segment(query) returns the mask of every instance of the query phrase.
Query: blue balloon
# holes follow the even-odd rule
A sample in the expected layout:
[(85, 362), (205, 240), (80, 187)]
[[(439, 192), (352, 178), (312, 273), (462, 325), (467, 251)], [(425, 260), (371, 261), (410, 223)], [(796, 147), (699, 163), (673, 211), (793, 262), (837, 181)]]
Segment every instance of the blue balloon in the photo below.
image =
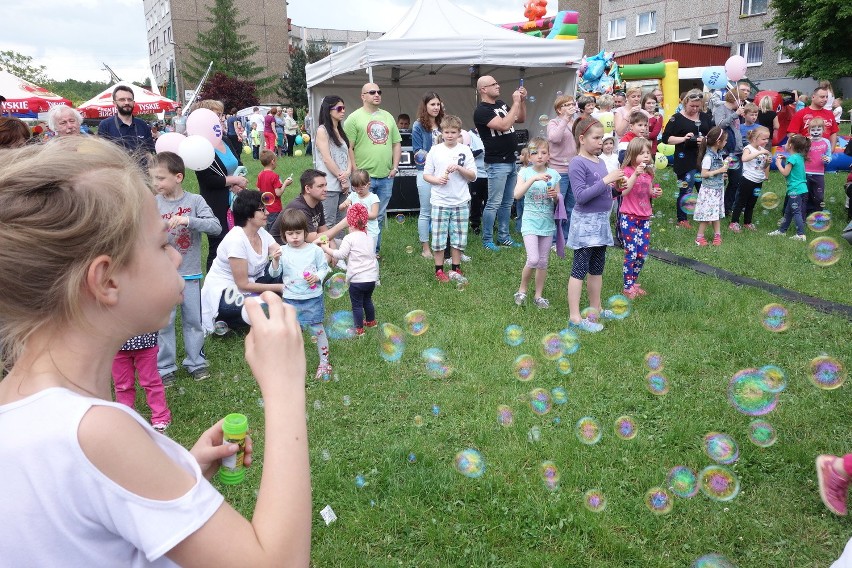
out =
[(303, 141), (301, 135), (297, 135), (295, 139), (295, 144), (298, 145), (302, 145)]
[(702, 73), (702, 82), (710, 89), (720, 89), (725, 87), (729, 81), (726, 73), (724, 67), (719, 66), (717, 67), (706, 67)]

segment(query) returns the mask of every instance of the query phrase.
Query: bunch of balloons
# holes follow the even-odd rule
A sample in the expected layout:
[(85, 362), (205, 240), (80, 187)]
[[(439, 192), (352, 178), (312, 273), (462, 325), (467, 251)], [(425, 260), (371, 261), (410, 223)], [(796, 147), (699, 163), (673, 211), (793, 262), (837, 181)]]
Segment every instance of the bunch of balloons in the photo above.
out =
[(739, 55), (732, 55), (726, 62), (724, 66), (706, 67), (702, 74), (702, 81), (709, 89), (714, 90), (722, 89), (728, 86), (729, 82), (736, 82), (746, 76), (747, 64), (746, 59)]
[(215, 158), (214, 146), (222, 140), (222, 126), (218, 115), (209, 109), (201, 108), (192, 112), (186, 119), (186, 135), (176, 132), (161, 134), (154, 145), (157, 153), (168, 151), (176, 153), (181, 157), (188, 168), (198, 171), (208, 168), (213, 162)]
[(525, 11), (524, 12), (524, 16), (529, 20), (535, 20), (545, 16), (547, 9), (547, 0), (527, 0), (524, 4)]

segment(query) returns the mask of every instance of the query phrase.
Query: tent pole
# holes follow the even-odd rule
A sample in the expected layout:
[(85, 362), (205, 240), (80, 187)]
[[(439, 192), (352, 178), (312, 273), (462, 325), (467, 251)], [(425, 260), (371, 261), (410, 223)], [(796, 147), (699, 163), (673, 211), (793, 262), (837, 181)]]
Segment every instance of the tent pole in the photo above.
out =
[(367, 70), (368, 78), (369, 80), (368, 81), (369, 83), (373, 83), (373, 76), (372, 67), (368, 67)]

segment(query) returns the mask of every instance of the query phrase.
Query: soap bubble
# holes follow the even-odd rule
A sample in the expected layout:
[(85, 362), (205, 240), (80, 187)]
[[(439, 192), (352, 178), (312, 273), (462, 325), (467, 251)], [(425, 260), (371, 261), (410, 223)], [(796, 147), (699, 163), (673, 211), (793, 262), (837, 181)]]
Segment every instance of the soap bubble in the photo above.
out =
[(324, 285), (328, 296), (332, 299), (337, 299), (343, 296), (346, 292), (348, 288), (348, 285), (346, 281), (346, 277), (344, 273), (336, 273), (327, 279)]
[(400, 214), (397, 215), (396, 218), (397, 223), (402, 224), (406, 221), (406, 219), (405, 215), (400, 213)]
[(673, 501), (670, 495), (665, 489), (659, 487), (655, 487), (650, 489), (646, 492), (645, 499), (646, 506), (654, 513), (660, 515), (671, 513), (673, 506)]
[(414, 153), (414, 163), (418, 166), (422, 166), (426, 163), (427, 153), (423, 148)]
[(759, 199), (761, 205), (764, 209), (769, 210), (777, 208), (780, 202), (778, 195), (772, 192), (766, 192), (761, 195)]
[(554, 404), (561, 405), (565, 405), (568, 401), (568, 396), (566, 390), (562, 387), (555, 387), (551, 389), (551, 398)]
[(549, 333), (544, 336), (541, 341), (541, 348), (544, 358), (550, 361), (553, 361), (561, 357), (563, 353), (563, 349), (562, 340), (559, 334), (555, 333)]
[(547, 126), (549, 122), (549, 118), (547, 114), (543, 114), (539, 116), (538, 121), (541, 126)]
[(565, 357), (560, 357), (557, 361), (557, 370), (560, 374), (565, 375), (572, 373), (572, 367), (571, 363), (569, 359)]
[(610, 297), (607, 301), (606, 307), (612, 314), (612, 318), (619, 320), (624, 319), (630, 315), (631, 311), (631, 303), (629, 299), (623, 295), (619, 294)]
[(759, 369), (759, 371), (763, 377), (763, 389), (769, 392), (776, 393), (782, 392), (786, 388), (787, 380), (787, 376), (785, 371), (779, 367), (774, 365), (765, 365)]
[(749, 425), (749, 438), (751, 442), (760, 447), (768, 447), (773, 445), (777, 441), (777, 436), (774, 428), (770, 423), (760, 419), (755, 419)]
[(735, 462), (739, 456), (739, 449), (732, 437), (726, 434), (715, 432), (711, 432), (704, 436), (704, 450), (708, 457), (717, 463), (727, 465)]
[(392, 362), (399, 361), (404, 353), (405, 345), (405, 339), (403, 331), (394, 324), (384, 323), (380, 328), (380, 346), (379, 351), (380, 355), (385, 361)]
[(776, 332), (781, 332), (786, 331), (789, 327), (789, 323), (787, 320), (788, 312), (787, 308), (780, 304), (776, 303), (770, 303), (763, 307), (762, 312), (763, 317), (762, 322), (763, 327), (769, 331)]
[(411, 452), (410, 454), (409, 452), (407, 459), (409, 463), (415, 463), (417, 459), (415, 453)]
[(697, 202), (697, 193), (686, 193), (680, 200), (679, 204), (680, 208), (685, 214), (690, 215), (694, 214)]
[(563, 96), (563, 91), (559, 90), (557, 90), (556, 93), (556, 97), (560, 97)]
[(513, 413), (510, 407), (506, 405), (501, 405), (497, 407), (497, 421), (500, 426), (508, 427), (512, 425), (514, 421)]
[(514, 373), (518, 380), (525, 382), (534, 378), (535, 374), (535, 360), (531, 355), (525, 354), (517, 357), (514, 362)]
[(342, 402), (344, 407), (345, 405), (347, 407), (351, 405), (351, 398), (349, 395), (344, 395), (342, 398)]
[(541, 435), (541, 431), (539, 426), (535, 425), (530, 428), (527, 434), (528, 441), (532, 443), (536, 443), (540, 441)]
[(547, 489), (553, 491), (557, 489), (560, 476), (558, 468), (554, 462), (550, 461), (546, 461), (541, 464), (539, 469), (542, 480)]
[(504, 331), (504, 339), (507, 344), (514, 347), (519, 345), (524, 342), (524, 337), (523, 330), (520, 325), (513, 324), (506, 327)]
[(537, 102), (536, 101), (536, 97), (533, 95), (529, 95), (527, 98), (528, 102), (533, 103)]
[(477, 478), (482, 476), (485, 470), (485, 463), (481, 453), (474, 449), (467, 449), (457, 453), (454, 461), (456, 470), (460, 473), (470, 478)]
[(690, 568), (737, 568), (732, 562), (722, 555), (716, 553), (712, 553), (701, 556), (692, 563)]
[(440, 413), (440, 408), (437, 404), (433, 405), (432, 404), (431, 411), (433, 415), (434, 416), (438, 416)]
[(600, 313), (598, 309), (591, 307), (587, 307), (581, 311), (581, 318), (586, 319), (592, 322), (598, 322), (600, 319)]
[(419, 428), (423, 426), (424, 422), (423, 417), (420, 415), (415, 415), (413, 419), (413, 422), (415, 426)]
[(654, 371), (658, 371), (662, 370), (664, 366), (663, 361), (662, 354), (655, 352), (648, 352), (645, 356), (645, 363), (649, 370)]
[(666, 483), (669, 489), (676, 495), (682, 498), (691, 498), (699, 492), (698, 479), (696, 472), (690, 468), (685, 466), (675, 466), (667, 473)]
[(213, 333), (218, 336), (222, 336), (228, 333), (229, 327), (226, 322), (222, 321), (215, 321)]
[(652, 371), (646, 375), (647, 387), (650, 392), (655, 395), (660, 396), (667, 394), (669, 391), (669, 384), (667, 378), (663, 375), (661, 373)]
[(846, 376), (843, 365), (838, 360), (826, 355), (821, 355), (811, 360), (810, 365), (810, 373), (813, 384), (819, 388), (825, 390), (832, 390), (840, 387), (845, 380)]
[(355, 484), (358, 489), (363, 488), (367, 483), (363, 475), (359, 474), (355, 476)]
[(263, 192), (261, 196), (262, 203), (267, 207), (271, 205), (275, 202), (275, 195), (270, 192)]
[(734, 499), (739, 492), (740, 486), (739, 480), (735, 474), (728, 468), (720, 465), (712, 465), (703, 469), (699, 476), (700, 489), (706, 496), (712, 500), (724, 502)]
[(728, 386), (728, 399), (732, 406), (741, 413), (752, 416), (759, 416), (764, 415), (774, 410), (778, 403), (779, 394), (766, 389), (766, 377), (758, 369), (750, 368), (739, 371), (733, 375)]
[(542, 388), (536, 388), (529, 393), (531, 411), (538, 415), (543, 415), (548, 413), (552, 407), (552, 401), (549, 392)]
[(329, 317), (325, 327), (328, 338), (337, 340), (354, 338), (355, 334), (354, 319), (351, 310), (333, 312)]
[(602, 435), (602, 431), (600, 425), (596, 419), (590, 416), (586, 416), (578, 420), (575, 427), (575, 432), (578, 439), (581, 443), (588, 445), (593, 445), (600, 441)]
[(560, 331), (560, 336), (562, 340), (563, 348), (563, 353), (566, 355), (574, 354), (579, 350), (580, 346), (579, 336), (572, 330), (567, 328)]
[(425, 333), (429, 328), (429, 322), (426, 313), (422, 310), (413, 310), (404, 315), (404, 320), (406, 327), (406, 331), (413, 336), (419, 336)]
[(831, 216), (829, 211), (815, 211), (806, 217), (806, 223), (812, 231), (821, 233), (827, 231), (831, 226)]
[(424, 361), (426, 372), (431, 378), (447, 378), (452, 372), (452, 368), (447, 362), (446, 355), (442, 349), (432, 347), (427, 349), (422, 352), (421, 356)]
[(824, 267), (833, 265), (839, 260), (840, 256), (839, 244), (836, 240), (830, 237), (819, 237), (812, 240), (809, 244), (809, 257), (814, 264)]
[(621, 416), (615, 420), (614, 427), (615, 436), (623, 440), (632, 440), (637, 434), (637, 429), (635, 421), (631, 416), (624, 415), (626, 416)]
[(405, 251), (407, 254), (411, 254), (415, 251), (414, 250), (413, 246), (410, 245), (405, 247)]
[(606, 506), (606, 499), (603, 493), (598, 489), (591, 489), (586, 491), (583, 498), (583, 502), (586, 509), (594, 513), (602, 512)]

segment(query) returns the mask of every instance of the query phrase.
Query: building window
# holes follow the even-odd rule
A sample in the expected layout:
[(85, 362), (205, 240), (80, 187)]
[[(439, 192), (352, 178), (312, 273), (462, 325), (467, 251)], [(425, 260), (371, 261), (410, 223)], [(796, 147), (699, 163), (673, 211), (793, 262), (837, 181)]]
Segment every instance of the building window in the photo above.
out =
[(767, 13), (768, 0), (742, 0), (741, 5), (741, 16), (753, 16)]
[(763, 54), (764, 42), (760, 42), (747, 42), (738, 44), (738, 54), (745, 58), (748, 66), (758, 66), (763, 64)]
[(626, 18), (617, 18), (619, 19), (609, 20), (609, 28), (608, 39), (611, 40), (621, 39), (626, 37)]
[(688, 41), (690, 38), (690, 28), (681, 28), (675, 29), (673, 31), (672, 41), (677, 42)]
[(711, 24), (700, 25), (698, 37), (700, 39), (704, 39), (718, 36), (718, 23), (714, 23)]
[(778, 63), (790, 63), (793, 61), (788, 54), (790, 49), (798, 49), (802, 47), (803, 43), (793, 43), (786, 40), (782, 40), (778, 46)]
[(644, 35), (654, 33), (656, 32), (656, 14), (655, 10), (650, 12), (641, 13), (637, 15), (637, 28), (636, 35)]

